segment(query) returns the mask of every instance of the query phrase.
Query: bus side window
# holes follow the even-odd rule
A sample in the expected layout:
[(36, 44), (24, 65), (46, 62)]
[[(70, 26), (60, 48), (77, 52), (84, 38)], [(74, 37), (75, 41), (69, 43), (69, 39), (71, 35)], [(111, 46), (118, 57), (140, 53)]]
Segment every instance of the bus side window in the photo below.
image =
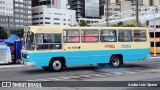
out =
[(82, 30), (81, 39), (82, 43), (92, 43), (99, 42), (99, 31), (95, 29), (91, 30)]
[(133, 41), (132, 37), (133, 39), (132, 34), (132, 30), (119, 30), (118, 33), (118, 41), (121, 42), (132, 42)]
[(137, 42), (143, 42), (147, 40), (146, 34), (146, 30), (134, 30), (134, 41)]
[(100, 38), (101, 42), (117, 42), (117, 39), (116, 30), (101, 30), (101, 34)]
[(38, 35), (37, 36), (37, 50), (41, 50), (48, 49), (46, 50), (58, 49), (62, 49), (62, 46), (61, 41), (62, 43), (61, 38), (61, 34), (40, 34)]
[(63, 37), (64, 43), (79, 43), (80, 41), (80, 33), (78, 29), (72, 29), (74, 30), (68, 29), (66, 30), (64, 30), (63, 33)]

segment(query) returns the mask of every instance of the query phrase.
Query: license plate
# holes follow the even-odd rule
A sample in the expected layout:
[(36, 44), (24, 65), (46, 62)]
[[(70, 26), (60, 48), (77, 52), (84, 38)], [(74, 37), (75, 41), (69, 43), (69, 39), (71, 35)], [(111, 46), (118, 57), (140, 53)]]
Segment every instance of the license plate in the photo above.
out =
[(160, 50), (160, 47), (158, 47), (158, 50)]

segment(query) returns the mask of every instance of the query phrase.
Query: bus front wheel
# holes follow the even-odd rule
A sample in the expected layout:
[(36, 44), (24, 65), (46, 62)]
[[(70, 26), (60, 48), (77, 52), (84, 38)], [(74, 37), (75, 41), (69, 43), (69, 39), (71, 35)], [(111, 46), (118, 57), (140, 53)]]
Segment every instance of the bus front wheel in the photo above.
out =
[(120, 56), (115, 55), (111, 57), (110, 61), (110, 65), (114, 67), (118, 67), (122, 65), (122, 60)]
[(52, 59), (50, 62), (49, 67), (51, 71), (59, 72), (60, 71), (63, 69), (63, 63), (61, 59), (55, 58), (56, 59)]

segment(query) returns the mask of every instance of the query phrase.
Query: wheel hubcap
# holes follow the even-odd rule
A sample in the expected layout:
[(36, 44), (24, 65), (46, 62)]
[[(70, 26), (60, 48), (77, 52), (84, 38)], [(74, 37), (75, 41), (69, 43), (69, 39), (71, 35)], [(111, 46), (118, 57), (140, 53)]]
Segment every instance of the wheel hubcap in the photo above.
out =
[(113, 66), (118, 66), (119, 64), (120, 63), (118, 58), (114, 58), (112, 61)]
[(53, 63), (53, 67), (55, 70), (59, 70), (61, 67), (61, 62), (59, 61), (54, 61)]

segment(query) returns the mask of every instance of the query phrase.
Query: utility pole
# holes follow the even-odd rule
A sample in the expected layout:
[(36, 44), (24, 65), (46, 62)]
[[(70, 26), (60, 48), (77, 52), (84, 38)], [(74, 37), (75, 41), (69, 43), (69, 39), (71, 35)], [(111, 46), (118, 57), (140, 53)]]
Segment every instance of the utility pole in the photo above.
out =
[(154, 57), (158, 56), (156, 54), (156, 42), (157, 44), (156, 37), (156, 23), (155, 19), (156, 19), (155, 15), (158, 11), (158, 7), (156, 5), (154, 8)]
[(139, 9), (138, 4), (138, 0), (136, 0), (136, 25), (138, 28), (139, 24)]
[(109, 0), (106, 0), (106, 26), (109, 26), (109, 17), (108, 19), (109, 15), (109, 10), (108, 12), (109, 8)]
[(10, 20), (8, 19), (10, 19), (8, 15), (7, 17), (8, 27), (7, 34), (10, 35), (10, 31), (9, 24)]

